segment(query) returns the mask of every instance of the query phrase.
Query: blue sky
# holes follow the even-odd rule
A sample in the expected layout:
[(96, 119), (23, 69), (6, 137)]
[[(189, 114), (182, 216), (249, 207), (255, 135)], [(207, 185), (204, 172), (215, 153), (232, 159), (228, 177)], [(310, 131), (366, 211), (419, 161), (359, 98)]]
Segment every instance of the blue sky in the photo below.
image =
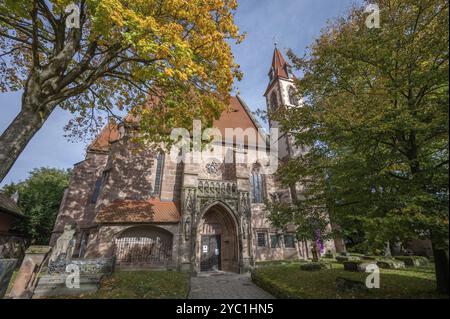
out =
[[(236, 22), (242, 31), (247, 33), (247, 39), (238, 46), (233, 46), (233, 51), (236, 60), (244, 73), (244, 79), (235, 84), (236, 88), (252, 110), (265, 107), (265, 101), (262, 95), (266, 87), (268, 79), (267, 75), (270, 65), (273, 52), (275, 37), (279, 49), (284, 53), (288, 48), (292, 48), (297, 55), (302, 55), (309, 44), (320, 34), (320, 30), (325, 26), (328, 19), (344, 14), (350, 6), (359, 0), (238, 0), (239, 6), (236, 16)], [(7, 176), (0, 185), (25, 179), (30, 171), (35, 168), (44, 166), (62, 168), (69, 168), (84, 158), (86, 143), (72, 143), (65, 138), (63, 128), (72, 115), (58, 108), (49, 118), (42, 129), (36, 134), (17, 160)], [(21, 95), (19, 91), (14, 93), (0, 93), (0, 132), (3, 132), (20, 110)]]

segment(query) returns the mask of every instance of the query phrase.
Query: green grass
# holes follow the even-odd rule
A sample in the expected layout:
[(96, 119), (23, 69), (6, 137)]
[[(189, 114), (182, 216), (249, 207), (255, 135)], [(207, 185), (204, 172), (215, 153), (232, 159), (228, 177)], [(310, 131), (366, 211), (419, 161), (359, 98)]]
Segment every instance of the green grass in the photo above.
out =
[(189, 275), (185, 273), (170, 271), (124, 271), (120, 272), (116, 272), (111, 276), (103, 278), (99, 290), (94, 293), (78, 296), (78, 298), (89, 299), (179, 299), (183, 299), (187, 297), (189, 284)]
[(448, 296), (439, 295), (435, 291), (436, 287), (434, 270), (431, 266), (410, 268), (398, 270), (385, 269), (381, 269), (380, 276), (380, 288), (357, 292), (341, 292), (336, 290), (336, 277), (342, 277), (353, 280), (364, 282), (368, 274), (355, 272), (344, 271), (342, 265), (337, 263), (332, 263), (331, 269), (326, 269), (319, 271), (301, 271), (298, 265), (283, 265), (256, 269), (252, 275), (254, 282), (270, 293), (277, 297), (282, 298), (317, 299), (329, 299), (340, 298), (344, 299), (363, 298), (397, 299), (398, 298), (448, 298)]

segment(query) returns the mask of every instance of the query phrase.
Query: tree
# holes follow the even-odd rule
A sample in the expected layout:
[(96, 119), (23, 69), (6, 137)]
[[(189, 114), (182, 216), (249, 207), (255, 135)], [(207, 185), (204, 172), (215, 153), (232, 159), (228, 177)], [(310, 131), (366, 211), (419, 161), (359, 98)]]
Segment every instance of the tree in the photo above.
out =
[(437, 287), (440, 292), (448, 293), (449, 277), (448, 253), (449, 245), (448, 223), (449, 219), (448, 202), (448, 101), (448, 70), (449, 21), (448, 0), (379, 0), (381, 23), (379, 28), (368, 28), (365, 23), (368, 16), (362, 7), (354, 7), (346, 18), (340, 18), (330, 23), (302, 59), (290, 53), (293, 63), (304, 75), (296, 81), (297, 92), (303, 99), (303, 107), (288, 109), (273, 115), (281, 124), (284, 130), (295, 138), (296, 143), (310, 146), (309, 152), (284, 164), (279, 173), (281, 180), (288, 185), (302, 183), (306, 188), (302, 202), (303, 210), (327, 209), (336, 221), (353, 219), (363, 230), (370, 240), (382, 243), (390, 240), (403, 241), (414, 238), (431, 239), (435, 261)]
[(25, 181), (16, 184), (12, 183), (4, 186), (2, 191), (7, 195), (11, 195), (18, 191), (19, 197), (18, 205), (24, 213), (25, 217), (25, 222), (14, 226), (14, 228), (30, 236), (32, 244), (48, 244), (53, 228), (64, 192), (69, 185), (70, 171), (51, 168), (41, 168), (33, 170)]
[[(54, 109), (59, 106), (78, 115), (69, 125), (75, 134), (84, 133), (89, 129), (96, 130), (101, 123), (102, 113), (121, 121), (117, 114), (118, 110), (130, 112), (143, 120), (143, 133), (147, 129), (157, 133), (165, 133), (168, 127), (192, 128), (192, 120), (196, 118), (210, 124), (225, 106), (235, 77), (241, 78), (239, 68), (234, 62), (228, 40), (242, 41), (234, 21), (234, 11), (237, 7), (236, 0), (138, 0), (1, 0), (0, 8), (0, 91), (23, 90), (21, 111), (0, 137), (0, 181), (3, 179), (31, 138), (42, 126)], [(160, 103), (152, 108), (142, 107), (149, 96), (156, 97)], [(164, 134), (142, 134), (142, 136), (159, 141)]]
[(265, 210), (269, 212), (268, 217), (273, 226), (281, 230), (285, 228), (288, 224), (292, 224), (296, 225), (295, 233), (298, 241), (307, 241), (312, 242), (313, 261), (318, 262), (319, 253), (323, 250), (325, 241), (333, 238), (336, 234), (330, 226), (330, 220), (326, 210), (320, 207), (312, 208), (314, 207), (304, 206), (305, 202), (297, 200), (292, 203), (288, 203), (279, 201), (266, 201), (265, 206)]

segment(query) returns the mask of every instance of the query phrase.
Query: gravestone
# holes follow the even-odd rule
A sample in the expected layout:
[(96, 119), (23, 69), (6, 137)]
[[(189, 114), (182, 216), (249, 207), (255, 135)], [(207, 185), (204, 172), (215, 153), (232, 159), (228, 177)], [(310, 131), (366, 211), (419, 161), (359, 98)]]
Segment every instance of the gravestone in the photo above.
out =
[(0, 259), (0, 298), (1, 300), (4, 296), (6, 292), (15, 267), (17, 262), (17, 259)]
[(25, 256), (23, 260), (15, 281), (10, 293), (10, 298), (15, 298), (22, 299), (31, 297), (33, 292), (32, 289), (32, 285), (38, 274), (37, 273), (41, 265), (52, 248), (49, 246), (30, 246), (25, 253)]

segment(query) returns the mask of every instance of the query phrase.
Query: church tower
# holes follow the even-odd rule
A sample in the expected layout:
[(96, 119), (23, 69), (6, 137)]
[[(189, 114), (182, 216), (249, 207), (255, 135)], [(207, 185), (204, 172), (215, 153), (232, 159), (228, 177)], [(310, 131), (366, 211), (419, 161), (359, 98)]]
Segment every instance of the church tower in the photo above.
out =
[[(268, 74), (269, 78), (269, 83), (264, 95), (266, 99), (267, 110), (269, 114), (269, 126), (272, 128), (279, 128), (279, 123), (271, 118), (270, 114), (272, 114), (283, 108), (293, 107), (297, 107), (300, 105), (299, 100), (295, 93), (296, 92), (292, 75), (290, 71), (290, 66), (286, 61), (281, 53), (275, 45), (271, 66)], [(279, 159), (282, 160), (288, 157), (295, 156), (298, 150), (295, 149), (291, 140), (280, 128), (278, 144)]]

